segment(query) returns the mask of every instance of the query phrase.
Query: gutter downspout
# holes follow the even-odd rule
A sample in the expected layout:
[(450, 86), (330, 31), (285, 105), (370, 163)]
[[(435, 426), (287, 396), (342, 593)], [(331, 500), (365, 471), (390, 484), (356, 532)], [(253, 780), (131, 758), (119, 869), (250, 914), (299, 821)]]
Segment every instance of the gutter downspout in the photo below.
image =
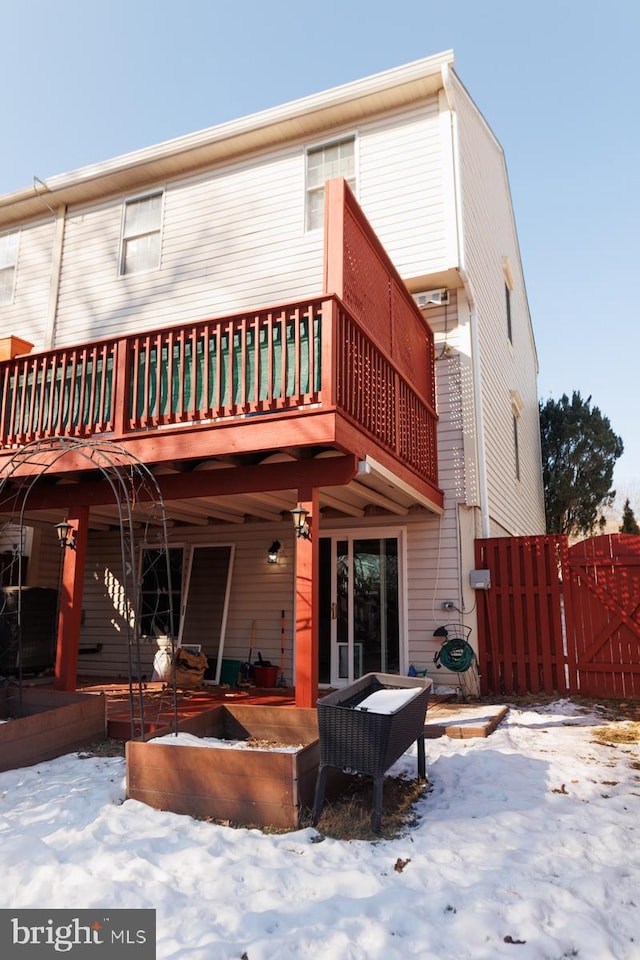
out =
[(488, 504), (486, 462), (482, 394), (482, 373), (476, 302), (471, 281), (466, 268), (464, 221), (462, 207), (458, 123), (454, 93), (449, 66), (445, 63), (441, 68), (443, 86), (451, 116), (451, 128), (456, 225), (457, 229), (458, 270), (468, 302), (470, 314), (471, 352), (476, 440), (477, 476), (482, 538), (487, 539), (490, 535), (490, 528)]
[(55, 346), (56, 338), (56, 329), (58, 305), (61, 277), (62, 259), (66, 220), (67, 205), (61, 205), (56, 212), (55, 232), (53, 248), (52, 270), (43, 349), (50, 350)]

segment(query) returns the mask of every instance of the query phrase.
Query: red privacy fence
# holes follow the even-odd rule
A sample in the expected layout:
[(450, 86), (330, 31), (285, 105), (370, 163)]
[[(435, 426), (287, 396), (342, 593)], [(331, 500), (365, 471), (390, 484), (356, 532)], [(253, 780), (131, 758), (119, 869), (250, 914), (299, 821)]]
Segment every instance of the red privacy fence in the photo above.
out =
[(476, 566), (491, 570), (491, 589), (478, 593), (478, 627), (479, 657), (483, 692), (499, 694), (550, 693), (578, 694), (586, 696), (636, 699), (640, 697), (640, 536), (618, 534), (590, 538), (570, 547), (566, 536), (499, 538), (476, 541)]

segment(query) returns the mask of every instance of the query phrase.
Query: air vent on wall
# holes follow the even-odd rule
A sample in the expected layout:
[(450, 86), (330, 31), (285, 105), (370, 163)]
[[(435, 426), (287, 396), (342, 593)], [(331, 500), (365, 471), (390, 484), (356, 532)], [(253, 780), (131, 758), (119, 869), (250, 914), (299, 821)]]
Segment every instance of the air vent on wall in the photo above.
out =
[(431, 306), (449, 304), (449, 291), (443, 288), (439, 289), (422, 292), (414, 294), (414, 298), (417, 304), (421, 308)]

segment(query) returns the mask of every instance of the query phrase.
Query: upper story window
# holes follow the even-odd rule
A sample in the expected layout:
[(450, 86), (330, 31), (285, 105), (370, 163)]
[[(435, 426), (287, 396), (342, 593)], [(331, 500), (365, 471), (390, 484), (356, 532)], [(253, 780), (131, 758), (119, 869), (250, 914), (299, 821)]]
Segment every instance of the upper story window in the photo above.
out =
[(514, 453), (514, 457), (515, 477), (518, 482), (521, 478), (520, 465), (520, 444), (518, 426), (519, 418), (514, 413), (513, 418), (513, 431)]
[(511, 291), (508, 285), (505, 283), (505, 302), (506, 312), (507, 330), (508, 338), (511, 343), (513, 342), (512, 329), (511, 302)]
[(509, 342), (513, 344), (512, 311), (512, 291), (514, 287), (514, 280), (513, 275), (508, 257), (503, 257), (503, 263), (506, 319), (507, 331)]
[(163, 192), (158, 193), (130, 200), (125, 202), (122, 235), (120, 274), (129, 274), (158, 269), (160, 265)]
[(327, 180), (340, 176), (344, 178), (352, 189), (355, 190), (355, 137), (351, 137), (308, 150), (306, 157), (306, 229), (311, 230), (322, 227), (324, 210), (324, 185)]
[(511, 403), (513, 427), (514, 458), (515, 474), (516, 481), (521, 481), (520, 445), (519, 428), (520, 416), (524, 405), (521, 397), (518, 391), (512, 390), (510, 395), (511, 397)]
[(17, 230), (0, 236), (0, 304), (9, 304), (13, 302), (18, 249), (18, 240), (19, 234)]

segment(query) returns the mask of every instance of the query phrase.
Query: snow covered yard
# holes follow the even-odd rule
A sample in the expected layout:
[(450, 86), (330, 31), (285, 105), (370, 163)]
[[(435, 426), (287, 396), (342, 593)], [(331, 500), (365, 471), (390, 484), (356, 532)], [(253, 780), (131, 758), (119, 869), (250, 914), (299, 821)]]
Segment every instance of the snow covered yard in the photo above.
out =
[[(3, 876), (1, 908), (156, 908), (159, 960), (282, 960), (304, 957), (332, 960), (391, 960), (414, 957), (424, 960), (489, 960), (506, 957), (516, 960), (638, 960), (640, 956), (640, 742), (601, 743), (593, 729), (605, 725), (602, 712), (565, 701), (511, 709), (506, 719), (488, 739), (427, 741), (427, 769), (432, 790), (417, 804), (418, 822), (397, 839), (372, 842), (324, 840), (314, 828), (278, 835), (221, 826), (155, 810), (125, 797), (123, 758), (70, 755), (33, 767), (0, 773), (0, 870)], [(416, 757), (406, 754), (390, 772), (415, 776)], [(626, 721), (615, 721), (611, 730), (626, 729)]]

